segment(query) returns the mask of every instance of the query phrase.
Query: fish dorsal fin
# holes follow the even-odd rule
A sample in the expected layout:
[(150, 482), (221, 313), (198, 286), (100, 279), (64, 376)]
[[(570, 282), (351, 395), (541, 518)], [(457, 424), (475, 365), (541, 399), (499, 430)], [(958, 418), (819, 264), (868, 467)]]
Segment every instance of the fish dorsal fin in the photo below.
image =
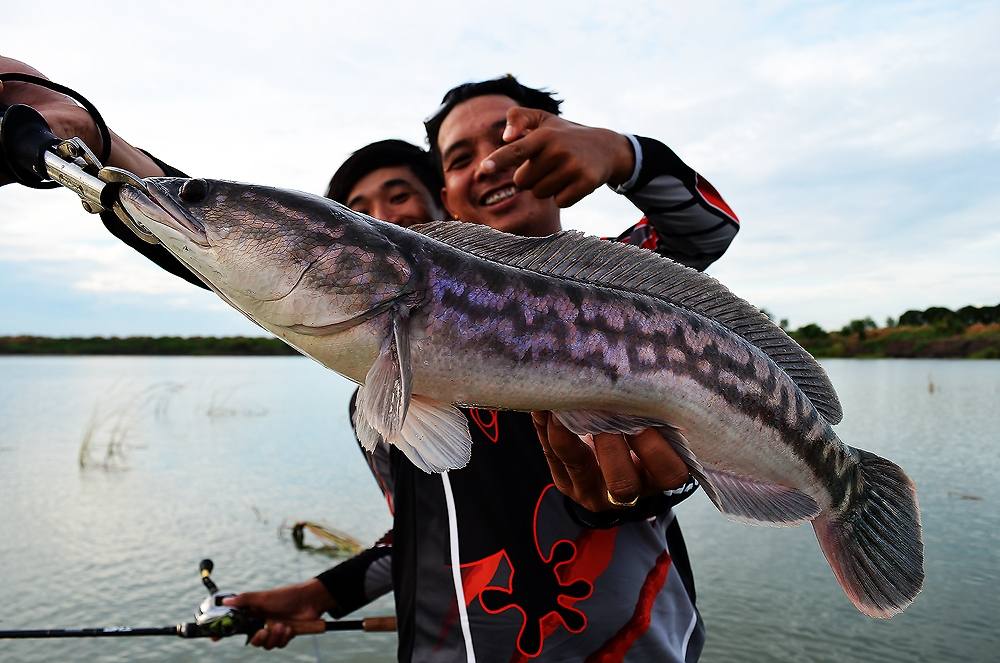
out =
[(833, 386), (824, 370), (812, 356), (755, 307), (736, 296), (714, 278), (673, 261), (654, 252), (623, 243), (602, 240), (576, 231), (564, 231), (545, 237), (525, 237), (508, 234), (480, 224), (452, 221), (441, 221), (409, 227), (410, 229), (484, 259), (539, 273), (655, 297), (716, 321), (762, 350), (787, 373), (829, 423), (836, 424), (842, 420), (842, 408)]

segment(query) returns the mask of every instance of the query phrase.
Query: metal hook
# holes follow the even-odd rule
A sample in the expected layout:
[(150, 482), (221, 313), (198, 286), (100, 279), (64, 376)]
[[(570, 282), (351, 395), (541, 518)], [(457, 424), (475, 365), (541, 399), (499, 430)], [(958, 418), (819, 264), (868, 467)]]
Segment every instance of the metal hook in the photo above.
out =
[[(148, 193), (145, 181), (129, 171), (114, 167), (103, 167), (97, 174), (98, 178), (104, 182), (132, 186), (144, 194)], [(159, 240), (140, 222), (135, 219), (128, 213), (117, 199), (112, 205), (111, 209), (122, 222), (135, 234), (144, 241), (151, 244), (158, 244)]]

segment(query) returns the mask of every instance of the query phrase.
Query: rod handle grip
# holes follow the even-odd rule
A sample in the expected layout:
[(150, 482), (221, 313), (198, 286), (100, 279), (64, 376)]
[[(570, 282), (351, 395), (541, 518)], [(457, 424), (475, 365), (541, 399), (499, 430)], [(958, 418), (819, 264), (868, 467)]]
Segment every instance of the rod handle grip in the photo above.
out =
[(378, 616), (376, 617), (369, 617), (362, 620), (362, 626), (364, 631), (373, 632), (395, 632), (397, 628), (396, 616)]
[(395, 616), (377, 616), (365, 618), (359, 621), (349, 620), (342, 622), (327, 622), (323, 620), (267, 620), (264, 627), (277, 623), (282, 623), (290, 627), (295, 635), (320, 634), (331, 630), (362, 630), (368, 632), (395, 632), (397, 625)]

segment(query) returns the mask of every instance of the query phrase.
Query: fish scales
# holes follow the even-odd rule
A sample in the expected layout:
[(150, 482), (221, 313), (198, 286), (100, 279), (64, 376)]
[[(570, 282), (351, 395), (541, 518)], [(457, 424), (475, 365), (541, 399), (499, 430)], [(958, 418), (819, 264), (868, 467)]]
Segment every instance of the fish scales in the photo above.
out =
[[(565, 374), (568, 368), (603, 376), (608, 384), (595, 390), (611, 389), (628, 380), (642, 384), (627, 392), (662, 402), (655, 385), (663, 385), (663, 370), (692, 379), (709, 391), (718, 391), (735, 410), (774, 431), (774, 438), (783, 442), (828, 490), (831, 504), (843, 506), (855, 474), (850, 454), (801, 391), (748, 344), (723, 335), (711, 321), (656, 300), (553, 279), (528, 272), (505, 270), (485, 261), (469, 266), (465, 258), (448, 253), (430, 258), (434, 265), (428, 269), (427, 337), (437, 338), (447, 353), (466, 346), (477, 353), (484, 349), (491, 362), (505, 365), (494, 369), (522, 373), (527, 368)], [(476, 405), (497, 402), (495, 393), (466, 396), (466, 403)], [(530, 394), (536, 403), (545, 401), (541, 394)], [(708, 361), (709, 372), (698, 368), (702, 361)], [(554, 410), (567, 403), (545, 403)], [(639, 357), (640, 348), (645, 349), (646, 361)], [(670, 413), (658, 412), (669, 421)]]
[(575, 432), (634, 431), (655, 426), (695, 473), (715, 505), (731, 518), (784, 525), (811, 521), (820, 547), (848, 598), (867, 615), (889, 618), (910, 603), (923, 586), (923, 552), (919, 512), (912, 481), (892, 462), (842, 443), (831, 426), (842, 418), (840, 403), (824, 371), (808, 354), (756, 310), (710, 278), (646, 251), (565, 232), (546, 238), (515, 237), (471, 224), (441, 223), (408, 230), (380, 222), (313, 195), (228, 182), (201, 180), (185, 194), (186, 179), (148, 179), (146, 192), (125, 185), (120, 192), (122, 207), (226, 301), (257, 323), (316, 360), (361, 384), (355, 414), (356, 434), (367, 449), (383, 441), (398, 446), (417, 467), (438, 472), (466, 464), (471, 453), (468, 421), (455, 405), (524, 410), (548, 409)]

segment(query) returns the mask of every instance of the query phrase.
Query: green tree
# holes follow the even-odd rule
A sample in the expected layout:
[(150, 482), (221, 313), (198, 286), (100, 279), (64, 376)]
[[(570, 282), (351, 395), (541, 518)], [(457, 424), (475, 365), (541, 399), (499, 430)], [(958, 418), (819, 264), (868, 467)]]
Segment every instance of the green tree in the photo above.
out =
[(865, 318), (852, 320), (848, 325), (843, 328), (841, 333), (846, 336), (853, 334), (857, 335), (859, 341), (865, 341), (867, 329), (877, 329), (877, 326), (870, 316)]
[(821, 327), (814, 323), (810, 323), (797, 329), (794, 334), (805, 339), (814, 340), (828, 339), (829, 334)]
[(898, 324), (901, 326), (921, 326), (927, 323), (923, 311), (912, 310), (908, 310), (899, 317)]

